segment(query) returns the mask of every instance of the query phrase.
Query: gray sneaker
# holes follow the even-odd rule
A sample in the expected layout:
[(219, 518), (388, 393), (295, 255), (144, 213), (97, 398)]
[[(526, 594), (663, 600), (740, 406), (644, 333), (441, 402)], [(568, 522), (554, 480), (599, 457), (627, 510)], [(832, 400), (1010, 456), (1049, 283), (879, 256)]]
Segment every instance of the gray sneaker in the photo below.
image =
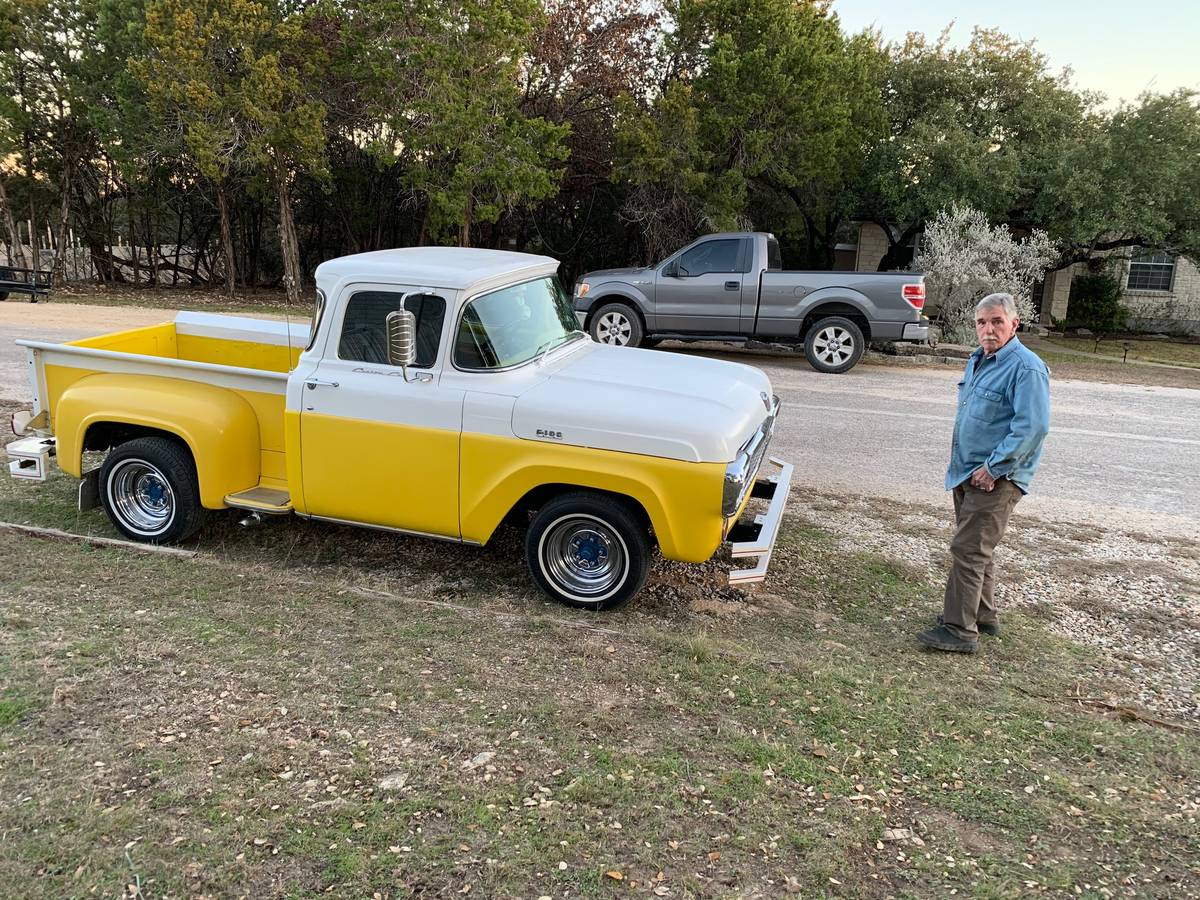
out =
[(971, 654), (976, 653), (978, 649), (977, 641), (969, 641), (960, 639), (943, 625), (918, 634), (916, 639), (923, 644), (937, 650)]
[[(999, 636), (1000, 632), (1000, 626), (998, 622), (977, 622), (977, 629), (980, 634), (991, 636)], [(944, 623), (943, 615), (939, 614), (936, 620), (936, 624), (941, 627)]]

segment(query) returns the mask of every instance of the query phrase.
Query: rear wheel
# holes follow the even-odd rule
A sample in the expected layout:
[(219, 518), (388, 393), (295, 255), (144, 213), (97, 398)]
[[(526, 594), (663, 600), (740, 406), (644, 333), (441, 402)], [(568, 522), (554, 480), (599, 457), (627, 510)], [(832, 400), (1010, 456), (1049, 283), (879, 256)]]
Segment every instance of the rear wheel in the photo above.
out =
[(541, 508), (530, 523), (526, 538), (527, 563), (535, 584), (550, 597), (570, 607), (595, 610), (608, 609), (624, 603), (641, 589), (648, 574), (651, 549), (648, 530), (625, 502), (602, 494), (573, 493), (557, 497)]
[(590, 332), (592, 337), (596, 342), (618, 346), (627, 346), (636, 347), (642, 344), (644, 337), (644, 330), (639, 315), (624, 303), (609, 303), (598, 309), (592, 318)]
[(132, 440), (120, 445), (110, 452), (102, 465), (99, 477), (101, 504), (118, 531), (136, 541), (159, 544), (182, 541), (194, 534), (203, 524), (204, 510), (200, 503), (198, 481), (193, 460), (185, 447), (167, 438), (149, 437)]
[(848, 371), (860, 360), (865, 348), (865, 340), (858, 325), (846, 318), (834, 316), (820, 319), (810, 327), (805, 337), (804, 351), (806, 359), (815, 370), (825, 373), (838, 374)]

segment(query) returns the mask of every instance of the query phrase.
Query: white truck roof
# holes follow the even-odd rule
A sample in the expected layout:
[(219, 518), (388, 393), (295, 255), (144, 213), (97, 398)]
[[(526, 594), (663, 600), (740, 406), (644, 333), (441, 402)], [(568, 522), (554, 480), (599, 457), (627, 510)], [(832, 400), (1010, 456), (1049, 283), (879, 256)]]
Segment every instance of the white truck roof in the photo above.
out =
[(510, 276), (527, 270), (531, 277), (556, 270), (559, 263), (551, 257), (508, 251), (476, 248), (440, 247), (401, 248), (369, 252), (341, 257), (321, 263), (314, 274), (318, 283), (322, 288), (341, 281), (371, 281), (426, 285), (459, 290), (464, 290), (501, 276)]

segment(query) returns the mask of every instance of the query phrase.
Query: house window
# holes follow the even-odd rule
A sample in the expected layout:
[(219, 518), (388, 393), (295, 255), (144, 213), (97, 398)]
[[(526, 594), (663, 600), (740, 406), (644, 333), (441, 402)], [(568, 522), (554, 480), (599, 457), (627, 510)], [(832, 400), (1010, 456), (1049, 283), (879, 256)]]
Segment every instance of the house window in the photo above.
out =
[(1144, 253), (1131, 259), (1127, 282), (1127, 290), (1142, 291), (1171, 291), (1176, 259), (1169, 253), (1162, 251)]

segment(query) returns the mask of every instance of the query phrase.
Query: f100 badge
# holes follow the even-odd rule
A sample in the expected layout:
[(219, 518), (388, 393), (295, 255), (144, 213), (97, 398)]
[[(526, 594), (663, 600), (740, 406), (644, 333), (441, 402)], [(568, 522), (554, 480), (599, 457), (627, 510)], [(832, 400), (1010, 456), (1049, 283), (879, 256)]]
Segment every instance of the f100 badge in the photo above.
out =
[(538, 428), (535, 433), (537, 437), (552, 440), (563, 440), (563, 435), (561, 431)]

